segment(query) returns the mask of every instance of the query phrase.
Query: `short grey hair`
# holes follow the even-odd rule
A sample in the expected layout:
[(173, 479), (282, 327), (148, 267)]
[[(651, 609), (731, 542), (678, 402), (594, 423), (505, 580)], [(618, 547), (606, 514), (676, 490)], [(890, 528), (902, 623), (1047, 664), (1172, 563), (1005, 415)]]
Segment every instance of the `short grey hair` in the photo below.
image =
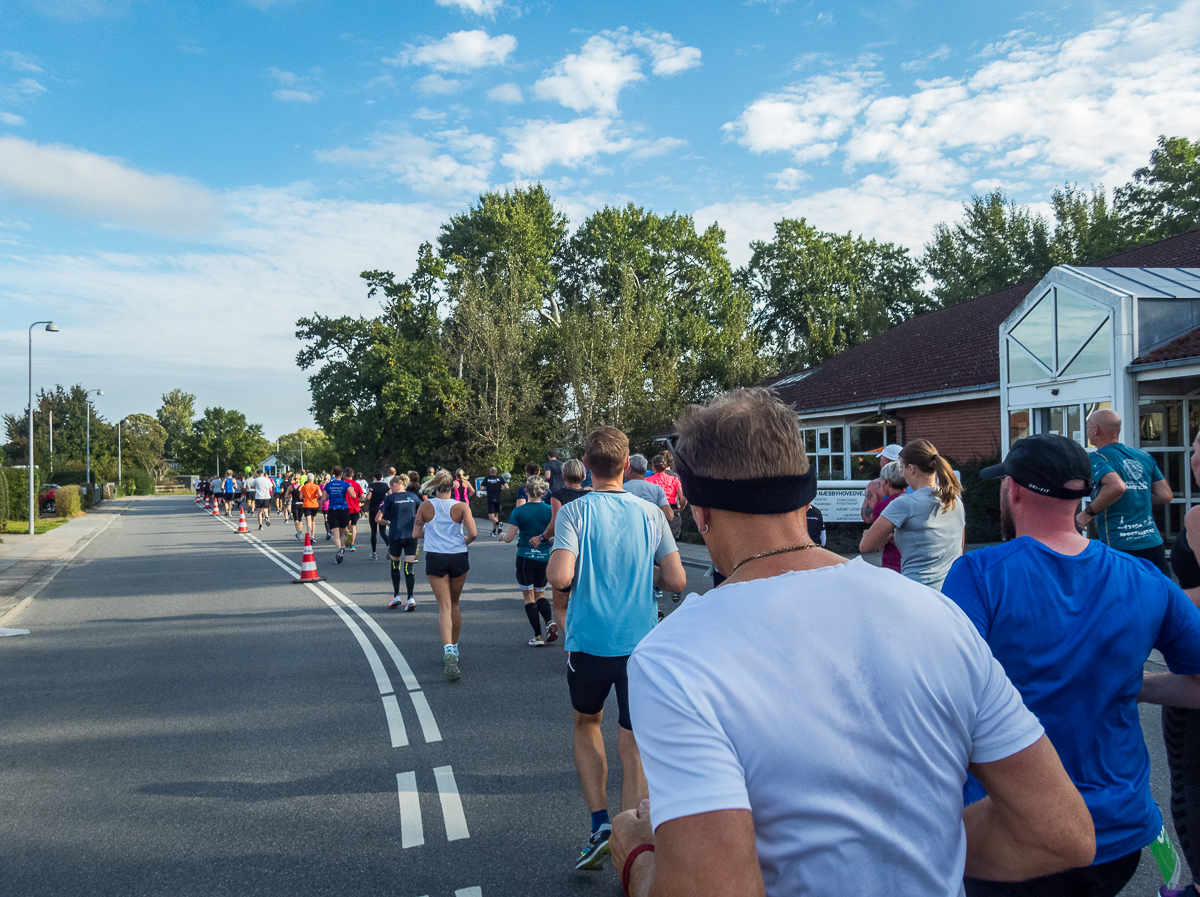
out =
[(640, 454), (634, 454), (629, 457), (629, 467), (632, 472), (643, 474), (646, 472), (648, 462), (644, 455)]
[(907, 483), (903, 472), (903, 468), (899, 461), (891, 461), (883, 466), (880, 473), (880, 477), (895, 488), (905, 489)]

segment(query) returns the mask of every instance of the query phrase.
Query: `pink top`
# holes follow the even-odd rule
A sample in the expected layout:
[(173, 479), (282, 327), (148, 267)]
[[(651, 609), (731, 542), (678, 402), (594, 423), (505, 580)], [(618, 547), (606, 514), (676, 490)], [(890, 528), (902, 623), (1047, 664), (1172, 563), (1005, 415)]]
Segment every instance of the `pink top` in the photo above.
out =
[[(882, 550), (882, 566), (900, 573), (902, 556), (894, 541), (889, 541)], [(872, 509), (872, 522), (878, 519), (889, 503), (903, 493), (897, 493), (897, 495), (885, 496), (878, 501)]]
[(653, 475), (647, 478), (648, 482), (658, 485), (662, 488), (666, 496), (668, 503), (673, 506), (678, 505), (678, 495), (680, 487), (680, 480), (676, 477), (664, 471)]

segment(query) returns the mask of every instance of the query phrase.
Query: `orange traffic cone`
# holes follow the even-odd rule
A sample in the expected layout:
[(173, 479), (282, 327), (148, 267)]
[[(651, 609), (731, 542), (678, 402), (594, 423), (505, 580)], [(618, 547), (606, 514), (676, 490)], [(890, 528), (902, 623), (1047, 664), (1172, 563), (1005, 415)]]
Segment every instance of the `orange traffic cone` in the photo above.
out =
[(205, 499), (203, 508), (207, 511), (211, 509), (212, 498), (209, 494)]
[(220, 502), (214, 499), (212, 511), (213, 516), (220, 516)]
[(237, 532), (238, 534), (249, 533), (245, 513), (244, 506), (240, 510), (240, 517)]
[(326, 578), (319, 575), (317, 569), (310, 535), (305, 532), (304, 547), (302, 559), (300, 578), (293, 580), (293, 583), (302, 583), (309, 582), (324, 581)]

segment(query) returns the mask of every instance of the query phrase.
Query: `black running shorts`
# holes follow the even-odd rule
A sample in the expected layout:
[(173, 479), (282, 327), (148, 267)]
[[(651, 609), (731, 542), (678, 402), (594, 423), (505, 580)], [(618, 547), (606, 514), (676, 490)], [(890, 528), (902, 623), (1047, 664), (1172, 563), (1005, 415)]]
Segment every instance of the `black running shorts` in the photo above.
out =
[(573, 709), (581, 714), (593, 715), (601, 712), (611, 689), (615, 686), (618, 705), (618, 721), (622, 728), (632, 731), (628, 700), (627, 660), (629, 656), (605, 657), (574, 651), (568, 651), (567, 680)]
[(454, 578), (465, 576), (469, 570), (468, 552), (452, 553), (436, 553), (426, 551), (425, 570), (427, 576), (436, 577), (447, 576)]
[(349, 523), (356, 526), (359, 521), (360, 516), (362, 512), (349, 512)]
[(518, 588), (522, 591), (529, 591), (544, 592), (547, 582), (546, 576), (547, 561), (535, 560), (527, 557), (517, 556), (516, 561), (516, 577)]
[(271, 504), (271, 499), (260, 499), (256, 498), (254, 503), (256, 509), (269, 509)]
[(487, 501), (487, 514), (499, 514), (500, 510), (500, 499), (492, 499), (489, 497)]
[(326, 522), (331, 529), (344, 529), (348, 527), (350, 517), (349, 510), (345, 508), (335, 509), (330, 508), (325, 513)]
[[(389, 544), (388, 550), (389, 556), (394, 559), (401, 560), (408, 556), (417, 556), (418, 540), (410, 537), (411, 538), (393, 540)], [(453, 557), (453, 555), (445, 555), (448, 557)]]
[(315, 519), (319, 509), (315, 507), (303, 507), (303, 515), (306, 517)]
[(232, 502), (234, 499), (235, 493), (231, 492), (225, 492), (221, 494), (222, 499), (227, 502)]

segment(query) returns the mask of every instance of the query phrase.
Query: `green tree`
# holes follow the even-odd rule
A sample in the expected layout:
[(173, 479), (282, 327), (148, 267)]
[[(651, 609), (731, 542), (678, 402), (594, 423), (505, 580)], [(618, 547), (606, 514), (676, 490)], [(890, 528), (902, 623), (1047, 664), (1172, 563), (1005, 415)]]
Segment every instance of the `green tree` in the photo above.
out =
[(1093, 187), (1090, 194), (1070, 183), (1052, 193), (1055, 222), (1051, 253), (1054, 264), (1084, 264), (1113, 255), (1130, 247), (1130, 229), (1117, 210), (1109, 204), (1103, 187)]
[(1045, 219), (1006, 199), (1003, 191), (997, 190), (983, 196), (974, 196), (970, 203), (964, 203), (964, 218), (952, 226), (937, 224), (933, 237), (926, 245), (922, 265), (934, 284), (932, 293), (940, 305), (949, 306), (1043, 276), (1054, 264), (1049, 226)]
[[(48, 482), (50, 472), (57, 470), (82, 471), (86, 468), (88, 421), (90, 412), (90, 435), (91, 465), (96, 481), (115, 478), (117, 466), (115, 426), (107, 422), (96, 410), (93, 399), (79, 383), (67, 389), (57, 384), (53, 390), (40, 390), (35, 397), (34, 440), (35, 464), (39, 465)], [(14, 464), (26, 464), (28, 439), (28, 416), (23, 413), (19, 415), (4, 415), (4, 423), (8, 441), (4, 451)], [(50, 421), (52, 417), (54, 452), (50, 453)]]
[(1116, 191), (1115, 205), (1133, 233), (1147, 241), (1159, 240), (1191, 230), (1200, 222), (1200, 142), (1192, 142), (1188, 138), (1160, 136), (1156, 149), (1151, 152), (1150, 165), (1136, 170), (1132, 181)]
[(297, 470), (327, 471), (339, 462), (338, 454), (331, 440), (321, 429), (301, 428), (294, 432), (282, 435), (277, 439), (279, 459), (290, 468)]
[(215, 407), (205, 409), (203, 416), (193, 423), (191, 433), (181, 446), (179, 461), (184, 472), (205, 474), (212, 472), (223, 473), (229, 469), (240, 471), (247, 466), (255, 467), (269, 455), (269, 443), (264, 439), (261, 424), (248, 424), (244, 414), (235, 410)]
[(162, 403), (156, 414), (158, 421), (165, 430), (167, 437), (164, 453), (167, 457), (175, 458), (181, 444), (190, 434), (195, 413), (194, 404), (196, 396), (181, 389), (174, 389), (162, 395)]
[(121, 438), (122, 460), (126, 463), (132, 461), (137, 467), (150, 473), (157, 479), (161, 476), (164, 450), (168, 437), (167, 431), (156, 418), (146, 414), (135, 413), (128, 416), (122, 421)]
[(751, 243), (752, 258), (737, 276), (754, 302), (758, 330), (777, 370), (795, 370), (819, 364), (836, 354), (882, 332), (902, 320), (931, 306), (930, 300), (919, 290), (920, 268), (904, 248), (852, 236), (820, 232), (802, 219), (783, 219), (776, 223), (774, 241)]

